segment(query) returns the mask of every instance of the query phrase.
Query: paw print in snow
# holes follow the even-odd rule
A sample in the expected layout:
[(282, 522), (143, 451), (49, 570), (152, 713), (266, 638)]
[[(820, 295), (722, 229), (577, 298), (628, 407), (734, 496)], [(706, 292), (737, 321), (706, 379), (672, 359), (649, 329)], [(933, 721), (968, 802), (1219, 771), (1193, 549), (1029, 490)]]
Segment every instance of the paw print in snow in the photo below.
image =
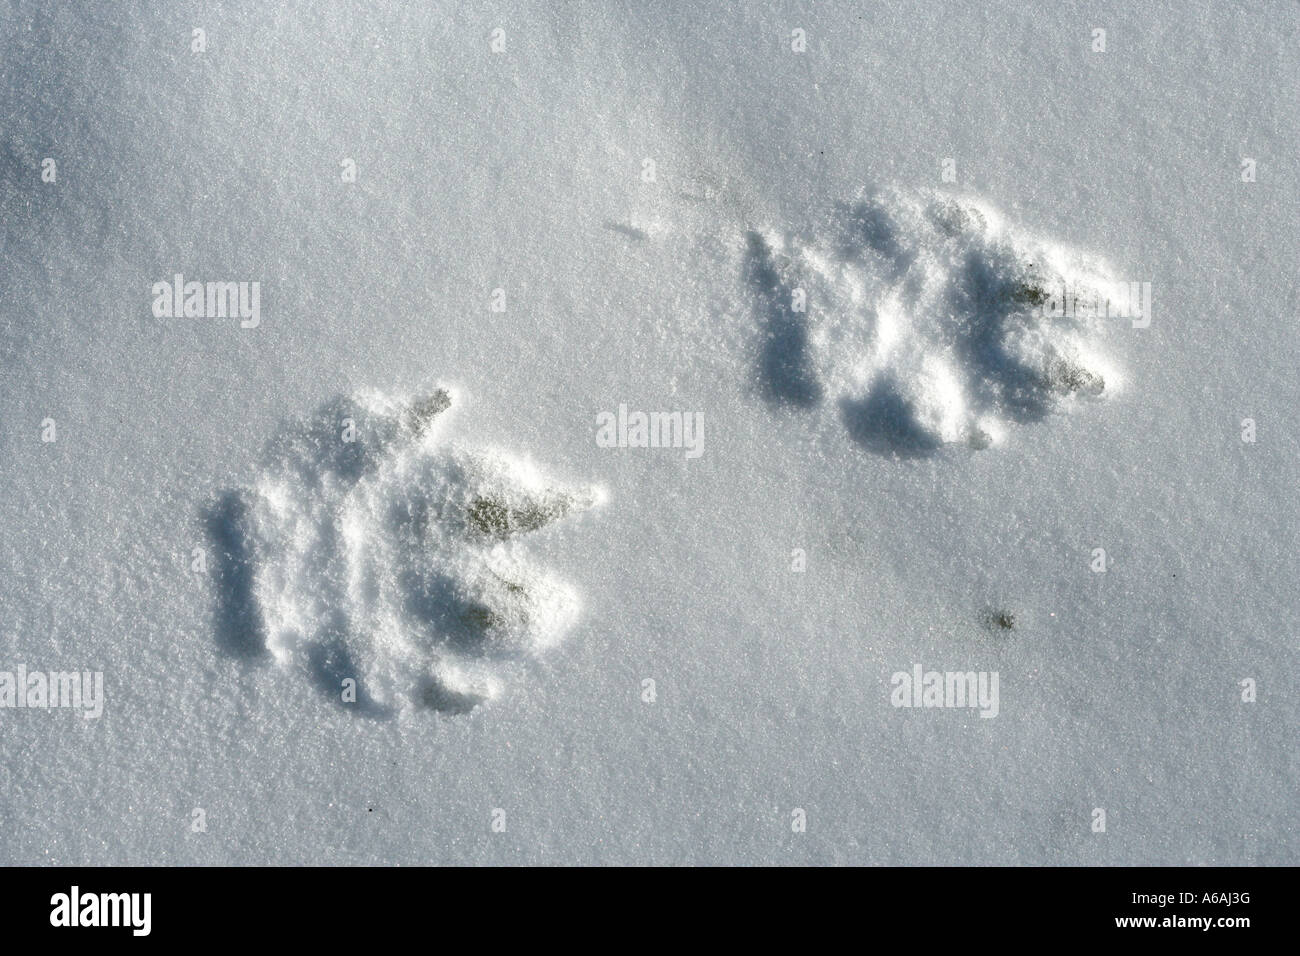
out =
[(850, 435), (867, 448), (891, 454), (920, 457), (956, 441), (981, 449), (999, 441), (1006, 422), (1036, 422), (1066, 403), (1102, 397), (1115, 389), (1116, 375), (1093, 345), (1103, 317), (1116, 301), (1127, 301), (1128, 285), (1114, 281), (1103, 262), (1007, 228), (993, 210), (975, 201), (935, 195), (912, 198), (893, 191), (839, 207), (826, 228), (802, 234), (748, 233), (744, 273), (758, 313), (761, 335), (758, 381), (768, 399), (778, 404), (808, 409), (833, 399)]
[(226, 649), (250, 657), (268, 654), (284, 666), (299, 666), (336, 700), (345, 679), (356, 680), (359, 707), (380, 715), (423, 704), (446, 712), (464, 712), (494, 696), (517, 665), (556, 645), (577, 618), (579, 603), (574, 589), (529, 558), (518, 539), (598, 504), (604, 497), (598, 488), (559, 485), (542, 477), (530, 463), (500, 452), (466, 447), (448, 439), (446, 418), (455, 396), (440, 388), (415, 400), (370, 393), (331, 402), (306, 422), (293, 425), (271, 442), (265, 464), (252, 489), (229, 493), (209, 516), (209, 528), (219, 553), (218, 635)]

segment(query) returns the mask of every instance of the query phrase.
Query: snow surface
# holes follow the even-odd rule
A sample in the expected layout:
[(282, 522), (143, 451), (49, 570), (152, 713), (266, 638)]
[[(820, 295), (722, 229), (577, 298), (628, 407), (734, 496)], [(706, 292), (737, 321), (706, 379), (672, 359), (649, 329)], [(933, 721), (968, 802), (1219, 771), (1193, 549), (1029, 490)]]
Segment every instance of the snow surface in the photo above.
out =
[[(1297, 313), (1300, 12), (1294, 3), (971, 4), (243, 3), (38, 4), (0, 1), (0, 361), (0, 668), (103, 670), (107, 700), (99, 721), (57, 711), (0, 709), (0, 863), (1297, 863)], [(915, 666), (1000, 674), (999, 715), (892, 707), (890, 677)], [(178, 273), (199, 281), (259, 281), (262, 320), (154, 318), (151, 286)], [(620, 409), (700, 414), (704, 450), (598, 446), (597, 417)], [(1052, 318), (1035, 292), (1081, 279), (1102, 299), (1115, 283), (1152, 283), (1150, 326), (1108, 317)], [(329, 685), (354, 670), (361, 700), (346, 705)], [(345, 417), (359, 425), (357, 443), (333, 444)]]

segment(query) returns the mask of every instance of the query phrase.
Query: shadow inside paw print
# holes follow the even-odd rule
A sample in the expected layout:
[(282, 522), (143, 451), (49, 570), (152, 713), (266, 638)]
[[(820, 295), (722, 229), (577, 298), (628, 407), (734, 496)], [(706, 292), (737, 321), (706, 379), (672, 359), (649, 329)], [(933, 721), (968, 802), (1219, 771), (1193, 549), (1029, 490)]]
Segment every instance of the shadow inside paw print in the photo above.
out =
[(884, 376), (873, 383), (869, 392), (862, 398), (844, 398), (840, 400), (841, 417), (850, 437), (867, 449), (884, 454), (896, 454), (902, 457), (924, 457), (939, 449), (943, 444), (916, 419), (915, 409), (900, 393), (894, 380)]
[(267, 655), (264, 632), (255, 599), (253, 556), (250, 552), (248, 505), (239, 493), (232, 491), (224, 494), (204, 512), (204, 524), (215, 558), (213, 572), (216, 598), (215, 623), (218, 647), (225, 654), (243, 660), (255, 660)]
[(766, 398), (777, 403), (803, 408), (813, 407), (823, 399), (822, 389), (811, 363), (807, 315), (798, 313), (793, 291), (787, 287), (772, 263), (771, 252), (762, 236), (752, 231), (747, 237), (746, 276), (757, 304), (762, 337), (760, 364), (760, 378)]
[(369, 716), (390, 716), (409, 707), (427, 706), (448, 713), (462, 713), (493, 697), (519, 666), (558, 643), (576, 620), (579, 600), (571, 587), (531, 559), (519, 539), (587, 510), (603, 498), (598, 488), (560, 485), (541, 476), (530, 463), (496, 451), (461, 446), (445, 434), (445, 414), (454, 402), (450, 391), (439, 389), (411, 400), (374, 393), (338, 399), (273, 437), (254, 486), (224, 494), (205, 516), (215, 561), (217, 643), (224, 653), (248, 661), (268, 656), (285, 667), (297, 667), (325, 694)]
[(903, 457), (929, 456), (951, 442), (982, 449), (996, 443), (1006, 423), (1038, 423), (1068, 400), (1102, 397), (1110, 384), (1092, 344), (1097, 328), (1087, 311), (1052, 309), (1067, 298), (1104, 305), (1115, 283), (1101, 262), (1003, 226), (995, 211), (972, 201), (936, 195), (911, 196), (891, 191), (837, 206), (823, 228), (789, 235), (751, 231), (747, 237), (744, 269), (759, 328), (758, 380), (762, 393), (774, 403), (810, 410), (832, 397), (848, 436), (868, 450)]
[(874, 253), (892, 282), (904, 276), (916, 258), (916, 252), (905, 239), (902, 230), (890, 210), (888, 202), (875, 194), (868, 199), (850, 204), (841, 204), (837, 211), (843, 227), (837, 240), (837, 251), (842, 258), (852, 260)]

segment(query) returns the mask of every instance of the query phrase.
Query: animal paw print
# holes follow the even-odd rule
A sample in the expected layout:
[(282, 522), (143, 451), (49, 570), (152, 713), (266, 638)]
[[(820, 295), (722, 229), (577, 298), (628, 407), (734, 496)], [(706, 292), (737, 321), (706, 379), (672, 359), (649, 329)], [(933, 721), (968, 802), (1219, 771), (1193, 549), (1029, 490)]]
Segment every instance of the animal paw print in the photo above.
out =
[(1005, 227), (997, 213), (979, 202), (937, 195), (912, 197), (891, 191), (838, 207), (826, 228), (803, 234), (748, 233), (745, 270), (762, 332), (758, 376), (763, 393), (774, 403), (808, 409), (833, 400), (850, 435), (868, 449), (901, 456), (924, 456), (954, 442), (981, 449), (1000, 441), (1007, 423), (1036, 422), (1068, 403), (1101, 397), (1114, 389), (1116, 375), (1092, 344), (1113, 297), (1128, 293), (1100, 261)]
[(265, 466), (252, 489), (228, 494), (208, 520), (219, 554), (219, 630), (226, 649), (248, 656), (268, 654), (285, 666), (299, 665), (336, 700), (348, 678), (355, 680), (359, 707), (381, 715), (421, 704), (453, 713), (465, 712), (496, 695), (519, 662), (536, 657), (557, 644), (579, 616), (577, 592), (528, 556), (519, 539), (598, 504), (604, 497), (598, 487), (562, 485), (544, 478), (530, 463), (501, 452), (465, 447), (448, 439), (445, 420), (455, 397), (445, 388), (412, 400), (371, 393), (334, 401), (272, 441)]

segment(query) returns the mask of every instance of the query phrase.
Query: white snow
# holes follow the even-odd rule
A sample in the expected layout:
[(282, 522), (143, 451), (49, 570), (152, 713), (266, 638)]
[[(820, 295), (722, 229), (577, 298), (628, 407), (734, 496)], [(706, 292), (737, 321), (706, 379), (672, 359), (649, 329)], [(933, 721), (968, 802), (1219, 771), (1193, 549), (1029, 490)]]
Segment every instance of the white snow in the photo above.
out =
[[(46, 4), (0, 2), (0, 576), (0, 670), (104, 672), (104, 716), (0, 707), (0, 863), (1296, 863), (1297, 384), (1295, 290), (1300, 19), (1295, 6), (1012, 4), (408, 4), (399, 2)], [(890, 677), (914, 668), (999, 674), (998, 712), (892, 707)], [(200, 282), (259, 282), (260, 318), (154, 318), (151, 288), (179, 273)], [(597, 446), (597, 417), (620, 408), (700, 415), (704, 449)], [(1151, 324), (1050, 308), (1057, 281), (1095, 303), (1151, 282)], [(440, 383), (454, 383), (447, 411), (414, 413)]]

